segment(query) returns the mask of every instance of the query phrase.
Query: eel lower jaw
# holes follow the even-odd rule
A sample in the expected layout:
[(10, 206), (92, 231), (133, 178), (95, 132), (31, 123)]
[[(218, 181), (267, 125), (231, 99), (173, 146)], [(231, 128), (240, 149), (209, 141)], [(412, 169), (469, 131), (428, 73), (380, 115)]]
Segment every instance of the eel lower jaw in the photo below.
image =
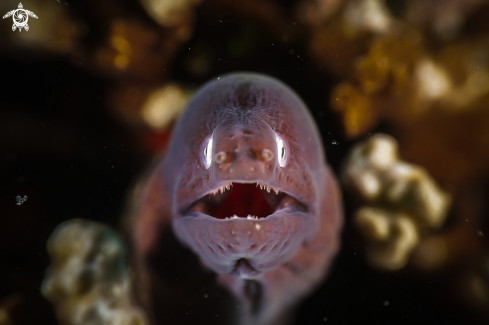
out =
[(183, 211), (182, 216), (189, 216), (203, 214), (218, 219), (264, 219), (273, 214), (283, 209), (298, 211), (307, 212), (307, 206), (291, 195), (279, 189), (269, 185), (257, 182), (253, 183), (228, 182), (213, 190), (208, 192), (202, 197), (191, 204), (188, 208)]

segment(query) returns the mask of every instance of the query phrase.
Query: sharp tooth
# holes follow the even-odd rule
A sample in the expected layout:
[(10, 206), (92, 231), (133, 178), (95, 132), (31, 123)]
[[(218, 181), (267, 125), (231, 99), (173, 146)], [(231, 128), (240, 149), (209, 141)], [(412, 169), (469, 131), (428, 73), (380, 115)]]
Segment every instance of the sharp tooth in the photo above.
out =
[(258, 187), (259, 183), (256, 183), (256, 187)]
[(267, 192), (270, 193), (270, 189), (271, 188), (267, 187)]
[(275, 192), (277, 196), (279, 192), (278, 189), (273, 190), (275, 191)]
[(251, 219), (253, 218), (249, 215), (248, 214), (247, 219)]

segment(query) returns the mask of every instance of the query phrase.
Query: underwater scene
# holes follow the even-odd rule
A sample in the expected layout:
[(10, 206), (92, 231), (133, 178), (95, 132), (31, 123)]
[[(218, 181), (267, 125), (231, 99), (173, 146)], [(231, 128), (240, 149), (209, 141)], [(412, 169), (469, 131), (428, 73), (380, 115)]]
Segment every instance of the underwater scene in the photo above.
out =
[(489, 322), (489, 0), (73, 0), (2, 0), (0, 28), (0, 285), (0, 325), (174, 325), (457, 324), (483, 325)]

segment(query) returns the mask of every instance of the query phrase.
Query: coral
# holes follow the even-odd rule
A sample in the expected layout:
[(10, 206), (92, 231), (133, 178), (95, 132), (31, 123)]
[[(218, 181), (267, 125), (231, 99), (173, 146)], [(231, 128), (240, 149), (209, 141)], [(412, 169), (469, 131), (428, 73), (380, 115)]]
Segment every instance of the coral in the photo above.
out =
[(381, 209), (368, 207), (364, 207), (356, 213), (355, 221), (357, 226), (363, 231), (365, 235), (373, 244), (368, 249), (368, 257), (371, 263), (389, 270), (395, 270), (400, 268), (406, 264), (410, 253), (416, 246), (419, 238), (418, 231), (415, 224), (410, 216), (402, 213), (391, 212)]
[(468, 15), (479, 9), (479, 7), (487, 0), (452, 0), (448, 1), (428, 0), (412, 0), (407, 7), (405, 16), (407, 21), (415, 25), (428, 26), (437, 33), (440, 38), (445, 39), (456, 37), (466, 20)]
[(399, 269), (405, 265), (411, 251), (415, 248), (423, 229), (438, 229), (444, 222), (451, 200), (451, 196), (439, 188), (435, 182), (423, 168), (407, 163), (399, 158), (397, 144), (392, 137), (382, 134), (376, 134), (364, 142), (355, 146), (347, 158), (343, 169), (342, 180), (346, 186), (354, 190), (367, 206), (356, 211), (355, 222), (360, 229), (372, 243), (369, 253), (369, 258), (372, 263), (386, 269)]
[[(401, 144), (404, 155), (424, 166), (440, 180), (461, 184), (473, 180), (488, 164), (489, 156), (480, 152), (487, 152), (488, 128), (480, 128), (478, 124), (487, 124), (487, 99), (489, 95), (489, 58), (487, 33), (481, 31), (488, 29), (483, 17), (487, 9), (483, 0), (423, 1), (413, 1), (398, 3), (375, 0), (362, 1), (350, 0), (339, 5), (334, 1), (315, 2), (303, 1), (297, 13), (298, 17), (310, 27), (309, 47), (312, 55), (318, 63), (327, 67), (341, 78), (330, 97), (330, 107), (338, 114), (347, 138), (356, 138), (370, 131), (383, 122), (391, 127)], [(441, 152), (429, 150), (423, 144), (428, 139), (431, 148), (440, 148)], [(447, 160), (455, 162), (450, 168), (441, 164)], [(454, 127), (470, 131), (459, 133), (452, 132)], [(316, 15), (306, 14), (316, 7)], [(450, 139), (456, 134), (458, 139)], [(463, 149), (458, 143), (464, 143)]]
[(372, 99), (353, 86), (347, 83), (340, 85), (335, 89), (334, 97), (332, 97), (332, 107), (337, 111), (341, 112), (344, 124), (344, 128), (347, 135), (351, 136), (364, 133), (374, 127), (378, 122), (380, 111), (372, 104)]
[(354, 0), (348, 2), (344, 14), (348, 24), (352, 27), (382, 34), (391, 32), (395, 24), (395, 20), (385, 5), (384, 1), (380, 0)]
[(99, 74), (120, 78), (129, 77), (141, 80), (155, 80), (161, 77), (164, 73), (166, 66), (181, 42), (187, 38), (187, 32), (179, 29), (170, 29), (160, 30), (132, 18), (117, 17), (110, 20), (104, 33), (105, 37), (94, 46), (80, 46), (73, 54), (75, 60), (87, 62), (88, 66)]
[(312, 26), (319, 26), (337, 12), (341, 4), (342, 0), (331, 0), (327, 1), (321, 0), (306, 0), (298, 3), (297, 13), (299, 20), (303, 22)]
[(70, 325), (83, 324), (138, 325), (148, 324), (145, 314), (131, 299), (131, 279), (125, 260), (124, 245), (116, 233), (105, 226), (96, 223), (78, 219), (74, 219), (61, 224), (53, 233), (48, 242), (48, 250), (52, 263), (48, 270), (42, 286), (42, 294), (55, 305), (58, 318), (62, 324)]
[(163, 26), (169, 27), (178, 25), (184, 23), (189, 20), (193, 19), (193, 10), (196, 5), (201, 1), (199, 0), (141, 0), (141, 2), (147, 11), (150, 16), (156, 21)]
[(162, 131), (167, 130), (173, 120), (175, 120), (184, 108), (193, 91), (175, 83), (167, 83), (155, 87), (133, 84), (126, 84), (115, 87), (109, 99), (109, 106), (114, 112), (119, 117), (129, 125), (136, 127), (144, 127), (156, 131)]

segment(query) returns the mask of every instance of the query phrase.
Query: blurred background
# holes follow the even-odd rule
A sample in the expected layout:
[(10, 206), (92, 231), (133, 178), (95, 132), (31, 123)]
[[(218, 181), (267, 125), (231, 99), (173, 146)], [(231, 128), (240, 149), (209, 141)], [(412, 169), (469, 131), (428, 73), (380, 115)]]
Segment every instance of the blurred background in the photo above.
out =
[[(15, 15), (0, 20), (0, 324), (58, 324), (53, 306), (41, 295), (40, 288), (49, 260), (45, 245), (54, 228), (61, 222), (79, 217), (118, 227), (129, 191), (155, 154), (165, 149), (173, 124), (192, 93), (206, 81), (232, 71), (256, 71), (283, 80), (303, 98), (320, 128), (329, 162), (342, 180), (346, 220), (340, 253), (328, 279), (300, 307), (296, 324), (487, 324), (489, 320), (489, 52), (489, 1), (482, 0), (169, 0), (25, 0), (22, 7), (35, 13), (38, 18), (28, 17), (29, 30), (11, 30)], [(214, 324), (199, 313), (212, 303), (212, 296), (191, 311), (200, 324)], [(395, 169), (377, 168), (368, 152), (379, 152)], [(1, 0), (0, 15), (18, 9), (19, 1)], [(362, 186), (351, 181), (356, 176), (370, 175)], [(353, 148), (361, 148), (362, 157), (350, 154)], [(379, 132), (392, 136), (377, 143)]]

